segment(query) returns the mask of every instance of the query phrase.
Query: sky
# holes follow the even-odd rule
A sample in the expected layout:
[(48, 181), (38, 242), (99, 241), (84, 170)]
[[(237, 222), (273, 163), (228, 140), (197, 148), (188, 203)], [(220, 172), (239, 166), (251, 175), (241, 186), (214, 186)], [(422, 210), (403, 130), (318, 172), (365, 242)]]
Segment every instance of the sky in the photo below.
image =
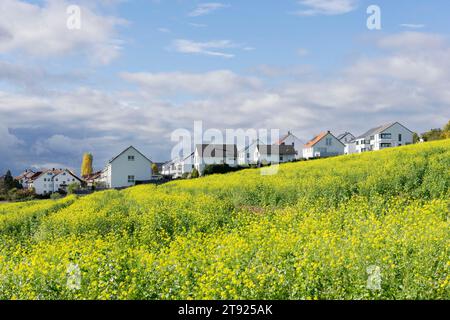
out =
[[(279, 129), (281, 133), (289, 130), (305, 142), (326, 129), (338, 134), (347, 131), (357, 135), (372, 127), (396, 121), (419, 133), (445, 124), (450, 118), (450, 19), (450, 3), (446, 0), (286, 0), (280, 1), (242, 0), (215, 1), (173, 0), (52, 0), (44, 1), (0, 0), (0, 173), (10, 168), (15, 174), (27, 168), (67, 167), (79, 171), (83, 152), (93, 153), (95, 169), (101, 169), (107, 161), (130, 145), (135, 146), (155, 162), (169, 160), (175, 143), (170, 136), (177, 129), (193, 130), (194, 121), (202, 121), (204, 129), (215, 128), (220, 130), (258, 128)], [(369, 5), (378, 5), (381, 13), (381, 30), (370, 30), (367, 26)], [(72, 10), (74, 5), (80, 10), (79, 21)]]

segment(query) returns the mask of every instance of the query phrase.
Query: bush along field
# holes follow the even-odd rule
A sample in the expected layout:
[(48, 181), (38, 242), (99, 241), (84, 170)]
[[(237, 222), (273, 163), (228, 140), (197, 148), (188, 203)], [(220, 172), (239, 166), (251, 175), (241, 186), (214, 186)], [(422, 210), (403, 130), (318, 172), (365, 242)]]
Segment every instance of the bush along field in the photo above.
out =
[(251, 169), (225, 175), (216, 175), (194, 180), (173, 182), (162, 186), (140, 186), (121, 191), (107, 191), (80, 198), (72, 196), (62, 199), (0, 205), (0, 299), (450, 299), (450, 225), (449, 220), (450, 140), (445, 140), (369, 153), (281, 165), (277, 175), (261, 175), (260, 169)]

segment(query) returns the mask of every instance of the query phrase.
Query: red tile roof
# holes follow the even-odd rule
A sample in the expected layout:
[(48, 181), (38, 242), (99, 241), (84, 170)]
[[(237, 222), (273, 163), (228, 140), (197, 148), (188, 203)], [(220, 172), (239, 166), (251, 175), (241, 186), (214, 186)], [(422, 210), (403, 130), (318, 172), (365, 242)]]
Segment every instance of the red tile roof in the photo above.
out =
[(306, 144), (305, 143), (305, 147), (312, 147), (325, 137), (327, 135), (331, 132), (328, 131), (327, 132), (323, 132), (318, 135), (315, 137), (310, 141)]

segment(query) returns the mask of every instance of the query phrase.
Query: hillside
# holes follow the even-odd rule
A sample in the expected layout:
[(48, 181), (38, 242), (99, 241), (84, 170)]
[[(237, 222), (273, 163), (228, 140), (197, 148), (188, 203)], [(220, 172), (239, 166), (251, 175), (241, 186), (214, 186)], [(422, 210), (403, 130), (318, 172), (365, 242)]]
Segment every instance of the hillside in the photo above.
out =
[(370, 153), (282, 165), (277, 175), (264, 176), (256, 169), (192, 180), (173, 182), (159, 187), (141, 186), (121, 191), (104, 191), (82, 198), (68, 197), (64, 199), (0, 205), (0, 299), (311, 299), (450, 299), (450, 225), (449, 220), (450, 140), (446, 140)]

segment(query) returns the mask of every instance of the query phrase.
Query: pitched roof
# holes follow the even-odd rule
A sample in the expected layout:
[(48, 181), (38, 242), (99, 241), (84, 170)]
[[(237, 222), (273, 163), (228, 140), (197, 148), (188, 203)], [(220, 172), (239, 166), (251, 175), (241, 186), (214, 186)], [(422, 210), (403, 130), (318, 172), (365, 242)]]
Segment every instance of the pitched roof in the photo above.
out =
[(264, 143), (258, 139), (255, 140), (244, 148), (239, 151), (240, 152), (244, 152), (250, 149), (250, 147), (256, 144), (257, 146), (260, 145), (264, 145)]
[(273, 155), (271, 154), (280, 155), (295, 155), (297, 154), (293, 146), (291, 145), (258, 145), (257, 147), (260, 154), (267, 155)]
[(293, 132), (287, 131), (289, 132), (278, 140), (277, 144), (280, 145), (288, 138), (292, 136), (294, 138), (300, 141), (300, 139), (293, 134), (291, 133)]
[(29, 170), (27, 169), (18, 176), (17, 176), (14, 178), (15, 180), (28, 179), (32, 177), (32, 176), (36, 173), (31, 170)]
[(196, 145), (196, 150), (199, 150), (201, 156), (220, 157), (237, 157), (237, 147), (236, 145), (226, 144), (200, 144)]
[(100, 177), (100, 176), (102, 172), (103, 171), (96, 171), (98, 172), (94, 172), (88, 175), (83, 176), (83, 179), (86, 181), (90, 180), (94, 180)]
[(147, 160), (151, 163), (153, 163), (153, 162), (138, 150), (133, 146), (130, 146), (124, 150), (116, 156), (109, 161), (108, 163), (111, 163), (131, 148), (135, 150), (137, 152)]
[(318, 143), (320, 141), (327, 135), (331, 132), (328, 131), (327, 132), (323, 132), (316, 136), (311, 140), (307, 143), (306, 142), (305, 147), (311, 147)]
[(350, 135), (354, 137), (354, 135), (349, 132), (344, 132), (346, 133), (343, 133), (337, 136), (337, 139), (340, 140), (341, 140), (348, 135)]

